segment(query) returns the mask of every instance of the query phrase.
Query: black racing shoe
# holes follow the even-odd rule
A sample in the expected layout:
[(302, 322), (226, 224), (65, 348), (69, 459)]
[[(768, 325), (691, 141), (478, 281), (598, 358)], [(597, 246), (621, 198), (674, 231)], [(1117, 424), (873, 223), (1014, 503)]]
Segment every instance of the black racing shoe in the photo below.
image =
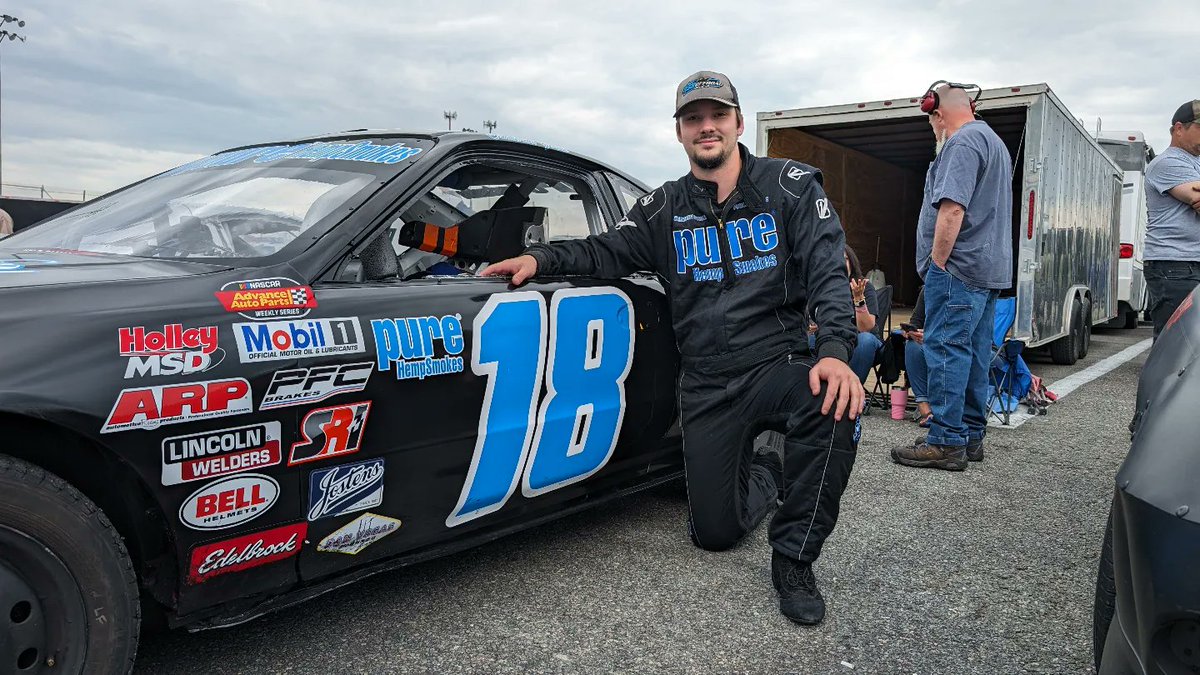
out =
[(766, 467), (774, 480), (777, 490), (777, 503), (782, 504), (784, 497), (784, 482), (783, 463), (779, 453), (766, 446), (761, 446), (755, 456), (753, 462)]
[[(975, 440), (969, 440), (966, 446), (966, 457), (969, 462), (982, 462), (984, 458), (983, 438)], [(921, 435), (914, 444), (914, 447), (926, 442), (926, 435)]]
[(825, 617), (825, 602), (817, 586), (816, 580), (810, 564), (794, 560), (778, 552), (773, 550), (772, 565), (772, 578), (780, 599), (780, 612), (791, 621), (804, 625), (818, 625)]

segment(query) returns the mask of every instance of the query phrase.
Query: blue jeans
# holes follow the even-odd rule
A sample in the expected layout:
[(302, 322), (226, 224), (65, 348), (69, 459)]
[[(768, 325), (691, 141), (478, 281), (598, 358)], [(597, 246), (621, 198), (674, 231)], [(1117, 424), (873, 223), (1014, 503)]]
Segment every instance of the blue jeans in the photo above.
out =
[(908, 339), (905, 343), (905, 366), (906, 378), (916, 402), (928, 402), (928, 368), (925, 357), (923, 344)]
[(970, 441), (982, 440), (985, 433), (989, 368), (997, 291), (966, 284), (932, 262), (925, 278), (926, 317), (924, 345), (925, 360), (928, 367), (928, 397), (934, 416), (929, 429), (928, 443), (941, 446), (964, 446)]
[[(882, 341), (872, 333), (859, 331), (856, 345), (850, 357), (849, 364), (852, 370), (860, 379), (860, 383), (864, 383), (867, 376), (875, 362), (878, 353), (882, 347)], [(814, 355), (816, 351), (815, 335), (810, 334), (808, 338), (810, 350)]]

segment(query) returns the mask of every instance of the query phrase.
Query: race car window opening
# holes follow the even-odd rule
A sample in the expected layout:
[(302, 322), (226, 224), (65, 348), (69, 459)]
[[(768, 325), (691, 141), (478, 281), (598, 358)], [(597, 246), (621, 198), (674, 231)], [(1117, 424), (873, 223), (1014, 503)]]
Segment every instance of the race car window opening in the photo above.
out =
[[(522, 215), (545, 218), (538, 228), (520, 228), (527, 237), (540, 230), (540, 240), (562, 240), (582, 238), (604, 229), (601, 216), (590, 185), (577, 178), (529, 172), (526, 167), (481, 164), (477, 163), (458, 167), (442, 176), (432, 188), (403, 209), (389, 227), (392, 244), (398, 259), (401, 280), (427, 276), (453, 276), (476, 273), (484, 264), (495, 260), (479, 260), (463, 254), (457, 247), (456, 234), (432, 233), (427, 237), (421, 237), (422, 246), (410, 246), (400, 241), (404, 225), (438, 228), (444, 230), (453, 230), (479, 213), (493, 212), (504, 221)], [(531, 241), (506, 242), (519, 245), (517, 253)], [(514, 210), (525, 210), (520, 214), (506, 213)]]
[(616, 189), (618, 195), (621, 201), (623, 208), (622, 217), (627, 214), (635, 205), (638, 199), (644, 195), (645, 191), (637, 187), (620, 177), (612, 174), (607, 174), (610, 181)]
[(48, 221), (20, 236), (3, 242), (5, 248), (53, 248), (139, 257), (179, 259), (237, 259), (262, 258), (274, 255), (309, 232), (320, 232), (319, 223), (344, 216), (347, 207), (359, 204), (374, 188), (375, 174), (326, 169), (259, 166), (247, 168), (198, 171), (156, 177)]

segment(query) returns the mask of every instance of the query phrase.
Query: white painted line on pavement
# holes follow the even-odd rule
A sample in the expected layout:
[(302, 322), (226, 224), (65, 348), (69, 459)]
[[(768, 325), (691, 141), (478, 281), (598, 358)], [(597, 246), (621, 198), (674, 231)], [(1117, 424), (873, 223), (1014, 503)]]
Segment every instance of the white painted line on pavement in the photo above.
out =
[[(1082, 370), (1055, 382), (1046, 385), (1060, 400), (1087, 383), (1104, 375), (1136, 357), (1154, 344), (1152, 339), (1147, 338)], [(1017, 410), (1010, 415), (1010, 424), (1004, 425), (993, 415), (989, 415), (988, 427), (1010, 429), (1018, 427), (1037, 415), (1028, 414), (1026, 406), (1019, 406)]]

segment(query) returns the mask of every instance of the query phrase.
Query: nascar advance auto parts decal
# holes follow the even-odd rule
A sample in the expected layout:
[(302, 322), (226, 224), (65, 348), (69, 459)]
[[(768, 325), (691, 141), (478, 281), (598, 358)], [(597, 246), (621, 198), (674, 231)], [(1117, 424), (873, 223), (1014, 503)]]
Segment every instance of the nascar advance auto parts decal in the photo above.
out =
[(342, 553), (356, 555), (373, 543), (397, 530), (403, 523), (399, 520), (370, 513), (366, 513), (325, 537), (318, 545), (318, 551)]
[(233, 327), (237, 339), (240, 361), (244, 363), (338, 355), (365, 351), (358, 318), (329, 318), (303, 321), (280, 321), (261, 323), (235, 323)]
[(242, 474), (215, 481), (193, 493), (181, 506), (179, 512), (180, 521), (189, 528), (199, 530), (215, 530), (231, 528), (254, 519), (266, 512), (274, 505), (279, 495), (279, 484), (271, 477), (261, 474)]
[[(548, 330), (546, 302), (543, 294), (531, 291), (492, 295), (474, 321), (472, 371), (488, 378), (473, 458), (460, 498), (445, 523), (449, 528), (499, 510), (509, 500), (522, 476), (522, 494), (533, 497), (585, 479), (601, 469), (613, 455), (625, 408), (624, 383), (633, 361), (633, 306), (627, 295), (615, 288), (559, 289), (552, 295)], [(544, 380), (547, 392), (540, 408), (537, 404)]]
[(189, 375), (207, 371), (219, 365), (224, 357), (224, 351), (218, 347), (218, 327), (206, 326), (185, 329), (182, 324), (168, 324), (157, 330), (147, 331), (146, 327), (138, 326), (121, 328), (118, 333), (119, 355), (128, 358), (124, 379), (144, 376), (177, 375)]
[(291, 447), (288, 464), (290, 466), (358, 452), (371, 403), (365, 401), (310, 410), (305, 416), (301, 424), (301, 431), (304, 440), (294, 443)]
[(162, 443), (162, 485), (173, 485), (273, 466), (281, 462), (281, 424), (277, 421), (267, 421), (258, 424), (166, 438)]
[(193, 584), (198, 584), (218, 575), (239, 571), (285, 559), (298, 553), (307, 533), (307, 522), (301, 522), (210, 544), (201, 545), (193, 549), (190, 562), (188, 581)]
[(252, 280), (238, 281), (227, 283), (215, 294), (227, 312), (237, 312), (246, 318), (254, 320), (265, 320), (281, 318), (299, 318), (307, 315), (311, 309), (318, 306), (312, 287), (300, 285), (292, 279), (278, 277)]
[(310, 475), (310, 496), (307, 519), (311, 521), (372, 508), (382, 503), (384, 487), (384, 459), (375, 459), (353, 464), (340, 465), (332, 468), (312, 471)]
[(100, 433), (109, 433), (137, 429), (155, 429), (162, 425), (174, 424), (252, 412), (252, 394), (249, 382), (243, 378), (234, 378), (181, 384), (125, 389), (120, 392), (111, 412), (102, 428)]
[(339, 394), (356, 392), (364, 390), (375, 366), (373, 362), (320, 366), (304, 369), (296, 369), (276, 371), (259, 407), (260, 411), (296, 405), (315, 403)]

